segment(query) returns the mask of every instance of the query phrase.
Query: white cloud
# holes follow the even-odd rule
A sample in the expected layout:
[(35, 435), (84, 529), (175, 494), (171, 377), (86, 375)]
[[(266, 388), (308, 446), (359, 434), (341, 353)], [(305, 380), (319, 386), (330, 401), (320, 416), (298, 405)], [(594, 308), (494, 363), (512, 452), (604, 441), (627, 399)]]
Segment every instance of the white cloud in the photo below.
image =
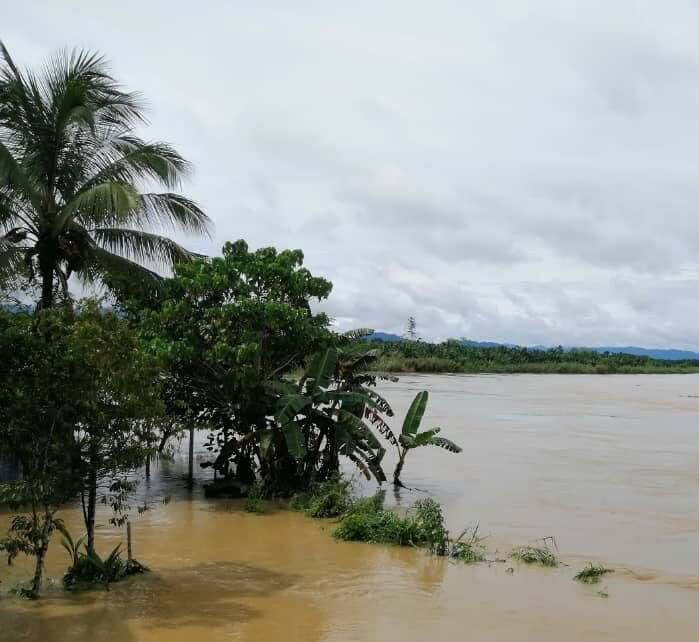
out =
[(64, 4), (35, 0), (4, 8), (2, 37), (18, 61), (37, 65), (59, 47), (78, 45), (102, 50), (127, 86), (143, 91), (151, 106), (149, 136), (170, 141), (195, 163), (196, 174), (184, 191), (199, 200), (217, 224), (213, 241), (189, 240), (194, 249), (214, 253), (225, 240), (243, 237), (253, 246), (302, 247), (310, 267), (335, 282), (333, 296), (323, 307), (345, 327), (369, 325), (400, 332), (408, 315), (415, 314), (425, 338), (456, 336), (528, 343), (622, 343), (699, 348), (694, 319), (699, 311), (696, 249), (699, 244), (699, 6), (689, 0), (594, 2), (558, 0), (406, 3), (398, 1), (316, 2), (120, 2), (119, 6), (76, 0)]

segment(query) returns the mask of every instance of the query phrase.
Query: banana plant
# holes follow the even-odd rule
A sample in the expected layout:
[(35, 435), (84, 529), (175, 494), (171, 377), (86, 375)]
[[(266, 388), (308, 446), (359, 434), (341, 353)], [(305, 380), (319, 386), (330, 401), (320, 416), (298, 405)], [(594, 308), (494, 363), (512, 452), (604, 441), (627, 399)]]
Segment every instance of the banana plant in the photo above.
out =
[[(377, 409), (377, 402), (363, 391), (337, 389), (336, 375), (340, 353), (336, 348), (330, 348), (315, 355), (294, 390), (283, 395), (278, 402), (275, 419), (282, 432), (287, 453), (299, 464), (304, 467), (306, 475), (337, 473), (338, 457), (342, 455), (348, 457), (368, 479), (373, 476), (379, 483), (386, 480), (380, 464), (385, 451), (369, 426), (363, 421), (362, 412), (365, 407)], [(269, 433), (269, 445), (265, 444), (265, 451), (274, 446), (274, 435)]]
[(419, 433), (420, 426), (426, 409), (428, 399), (428, 391), (421, 391), (415, 397), (405, 417), (399, 437), (397, 446), (399, 458), (394, 472), (393, 481), (394, 485), (403, 487), (400, 477), (404, 466), (407, 453), (416, 448), (429, 445), (440, 447), (450, 452), (457, 453), (462, 452), (462, 448), (447, 438), (436, 436), (442, 428), (436, 427)]

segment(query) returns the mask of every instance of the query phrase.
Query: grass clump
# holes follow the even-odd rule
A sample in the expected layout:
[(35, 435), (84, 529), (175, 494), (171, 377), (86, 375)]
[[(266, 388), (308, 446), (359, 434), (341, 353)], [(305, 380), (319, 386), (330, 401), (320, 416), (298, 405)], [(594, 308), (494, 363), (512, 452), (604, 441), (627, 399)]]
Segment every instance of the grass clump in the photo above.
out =
[(410, 517), (401, 517), (393, 512), (384, 508), (385, 492), (381, 491), (373, 496), (359, 499), (353, 502), (346, 512), (339, 527), (334, 533), (335, 538), (345, 541), (358, 541), (372, 543), (382, 543), (398, 545), (407, 545), (418, 542), (420, 530), (415, 520)]
[(245, 502), (245, 510), (249, 513), (261, 514), (265, 512), (265, 507), (263, 502), (264, 496), (264, 487), (262, 483), (257, 481), (250, 486)]
[(574, 576), (574, 580), (589, 584), (594, 584), (599, 583), (602, 576), (614, 572), (614, 570), (598, 565), (591, 564), (580, 571)]
[(511, 557), (516, 560), (528, 564), (537, 564), (548, 567), (558, 567), (558, 560), (555, 554), (546, 546), (541, 547), (531, 546), (521, 546), (512, 550)]
[(305, 512), (309, 516), (315, 518), (324, 518), (339, 517), (347, 512), (352, 503), (352, 495), (351, 482), (340, 478), (336, 478), (314, 484), (307, 492), (294, 494), (289, 503), (289, 509)]
[(457, 559), (469, 564), (485, 561), (485, 549), (482, 543), (483, 538), (478, 536), (478, 525), (472, 529), (465, 529), (457, 539), (450, 542), (450, 548), (449, 553), (450, 557)]

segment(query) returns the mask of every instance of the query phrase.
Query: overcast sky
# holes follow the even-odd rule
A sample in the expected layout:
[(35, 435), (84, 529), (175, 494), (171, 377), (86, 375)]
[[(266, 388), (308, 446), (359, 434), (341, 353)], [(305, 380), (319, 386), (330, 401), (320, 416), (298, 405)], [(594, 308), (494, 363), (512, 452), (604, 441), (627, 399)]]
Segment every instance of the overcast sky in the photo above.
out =
[(197, 200), (216, 223), (213, 240), (188, 239), (188, 246), (214, 255), (225, 240), (245, 238), (251, 246), (302, 247), (309, 269), (334, 281), (334, 291), (324, 308), (342, 328), (365, 326), (401, 333), (410, 314), (424, 338), (463, 337), (530, 344), (635, 345), (699, 349), (699, 7), (696, 1), (565, 0), (457, 1), (362, 0), (148, 1), (27, 0), (3, 5), (0, 34), (18, 63), (36, 65), (61, 46), (100, 49), (111, 61), (115, 73), (129, 88), (143, 91), (150, 105), (147, 137), (168, 140), (195, 164), (196, 173), (181, 191)]

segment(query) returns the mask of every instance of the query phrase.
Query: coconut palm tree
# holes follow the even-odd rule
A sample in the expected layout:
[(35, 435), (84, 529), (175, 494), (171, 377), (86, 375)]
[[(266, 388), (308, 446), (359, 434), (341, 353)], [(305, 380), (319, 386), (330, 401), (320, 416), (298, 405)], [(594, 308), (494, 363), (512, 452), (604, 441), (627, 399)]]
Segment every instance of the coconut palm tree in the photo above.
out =
[[(194, 202), (174, 192), (190, 166), (171, 146), (161, 142), (146, 142), (136, 135), (135, 128), (145, 123), (140, 96), (125, 91), (111, 75), (103, 58), (87, 51), (62, 52), (52, 58), (40, 74), (18, 68), (0, 41), (0, 283), (21, 272), (41, 286), (40, 307), (51, 307), (58, 293), (66, 297), (71, 273), (89, 282), (108, 283), (111, 277), (157, 280), (156, 266), (190, 261), (195, 255), (161, 233), (170, 228), (200, 234), (208, 232), (210, 221)], [(151, 186), (161, 186), (168, 192), (150, 193)]]

